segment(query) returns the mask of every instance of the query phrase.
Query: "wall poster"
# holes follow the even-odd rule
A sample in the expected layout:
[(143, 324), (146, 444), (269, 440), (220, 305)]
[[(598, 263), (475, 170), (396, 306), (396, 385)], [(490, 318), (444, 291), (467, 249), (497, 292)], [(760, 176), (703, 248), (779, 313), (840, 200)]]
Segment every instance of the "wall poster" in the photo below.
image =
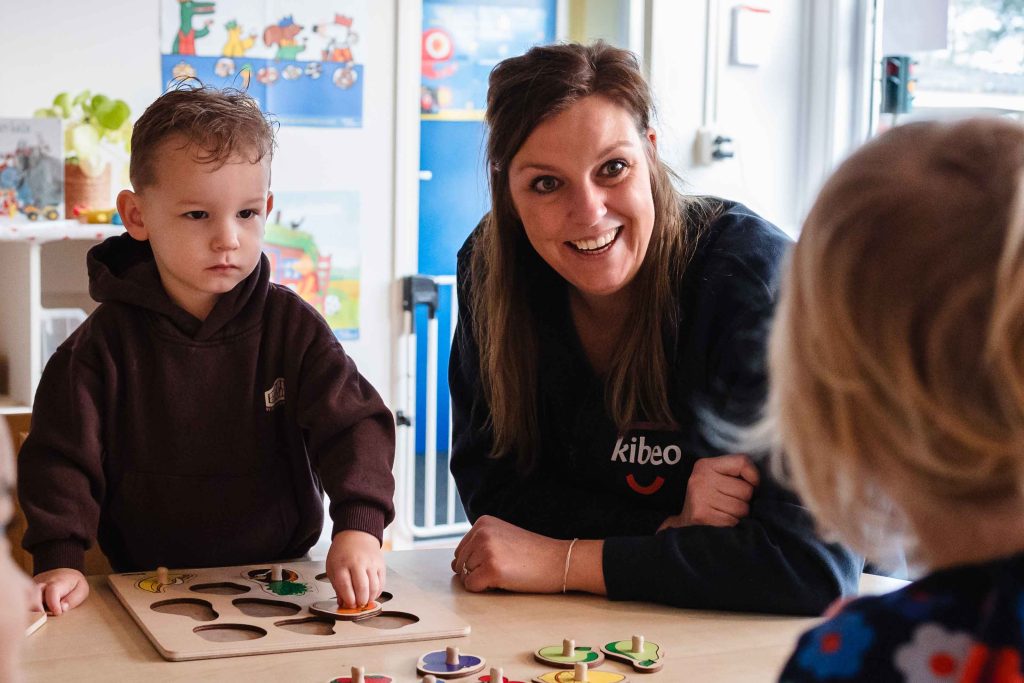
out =
[(365, 67), (362, 58), (367, 36), (360, 36), (361, 27), (369, 24), (368, 0), (233, 0), (197, 1), (161, 0), (161, 70), (164, 89), (192, 78), (214, 86), (243, 88), (283, 125), (362, 128)]

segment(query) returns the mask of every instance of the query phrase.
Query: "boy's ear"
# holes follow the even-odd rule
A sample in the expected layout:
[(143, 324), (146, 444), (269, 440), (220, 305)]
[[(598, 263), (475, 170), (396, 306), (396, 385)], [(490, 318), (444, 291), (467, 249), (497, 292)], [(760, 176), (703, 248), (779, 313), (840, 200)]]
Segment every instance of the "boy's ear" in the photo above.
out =
[(268, 192), (267, 202), (266, 207), (266, 213), (267, 219), (269, 219), (274, 205), (274, 197), (273, 192)]
[(140, 241), (148, 241), (148, 231), (145, 226), (143, 220), (139, 195), (130, 190), (123, 190), (118, 194), (116, 203), (118, 212), (126, 230), (133, 239)]

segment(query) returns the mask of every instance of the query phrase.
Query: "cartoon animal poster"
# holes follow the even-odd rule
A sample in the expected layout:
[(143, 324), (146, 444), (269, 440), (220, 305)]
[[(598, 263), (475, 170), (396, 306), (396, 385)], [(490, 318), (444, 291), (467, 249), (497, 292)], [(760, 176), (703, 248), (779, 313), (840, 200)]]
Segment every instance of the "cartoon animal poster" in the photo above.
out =
[(64, 211), (64, 173), (61, 121), (54, 118), (34, 118), (30, 119), (0, 119), (0, 223), (58, 219)]
[(359, 339), (360, 261), (360, 196), (358, 192), (310, 192), (275, 192), (275, 208), (266, 225), (264, 250), (271, 263), (273, 281), (288, 286), (322, 314), (340, 341)]
[(231, 86), (246, 90), (283, 125), (362, 128), (366, 31), (369, 21), (368, 0), (305, 0), (296, 3), (285, 0), (161, 0), (161, 70), (164, 89), (193, 80), (220, 87)]

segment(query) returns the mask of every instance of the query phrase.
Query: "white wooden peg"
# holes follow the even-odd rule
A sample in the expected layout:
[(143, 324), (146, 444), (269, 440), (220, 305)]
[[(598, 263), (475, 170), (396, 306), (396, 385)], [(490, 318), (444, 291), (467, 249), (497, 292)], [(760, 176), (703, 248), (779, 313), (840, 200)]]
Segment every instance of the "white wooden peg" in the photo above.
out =
[(162, 566), (157, 568), (156, 574), (157, 582), (162, 585), (169, 585), (169, 572), (167, 567)]
[(459, 665), (460, 655), (459, 648), (457, 647), (450, 646), (446, 648), (446, 664), (451, 665)]
[(644, 649), (644, 636), (640, 635), (632, 635), (632, 645), (631, 652), (636, 653), (642, 653)]
[(569, 657), (573, 655), (575, 650), (575, 641), (572, 639), (564, 639), (563, 642), (562, 656)]
[(271, 570), (271, 581), (278, 582), (283, 581), (283, 569), (281, 564), (273, 564)]
[[(364, 667), (359, 667), (353, 666), (351, 669), (351, 683), (365, 683)], [(279, 571), (280, 569), (280, 565), (274, 565)]]
[(576, 662), (574, 666), (573, 683), (587, 683), (589, 680), (587, 663), (583, 662)]
[(490, 683), (503, 683), (504, 678), (503, 673), (503, 669), (500, 667), (492, 667), (490, 670)]

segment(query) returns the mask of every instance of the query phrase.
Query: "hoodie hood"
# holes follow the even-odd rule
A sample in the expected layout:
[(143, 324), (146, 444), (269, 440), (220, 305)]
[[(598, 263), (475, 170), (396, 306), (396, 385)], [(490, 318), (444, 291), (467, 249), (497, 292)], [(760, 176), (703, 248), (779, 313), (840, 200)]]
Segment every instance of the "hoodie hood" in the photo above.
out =
[(139, 307), (154, 314), (160, 325), (168, 325), (179, 333), (195, 341), (206, 340), (248, 327), (260, 321), (269, 285), (269, 260), (263, 255), (253, 272), (230, 291), (222, 294), (204, 322), (180, 307), (170, 299), (163, 287), (150, 243), (136, 240), (126, 233), (107, 239), (89, 251), (87, 257), (90, 296), (100, 304), (118, 303)]

